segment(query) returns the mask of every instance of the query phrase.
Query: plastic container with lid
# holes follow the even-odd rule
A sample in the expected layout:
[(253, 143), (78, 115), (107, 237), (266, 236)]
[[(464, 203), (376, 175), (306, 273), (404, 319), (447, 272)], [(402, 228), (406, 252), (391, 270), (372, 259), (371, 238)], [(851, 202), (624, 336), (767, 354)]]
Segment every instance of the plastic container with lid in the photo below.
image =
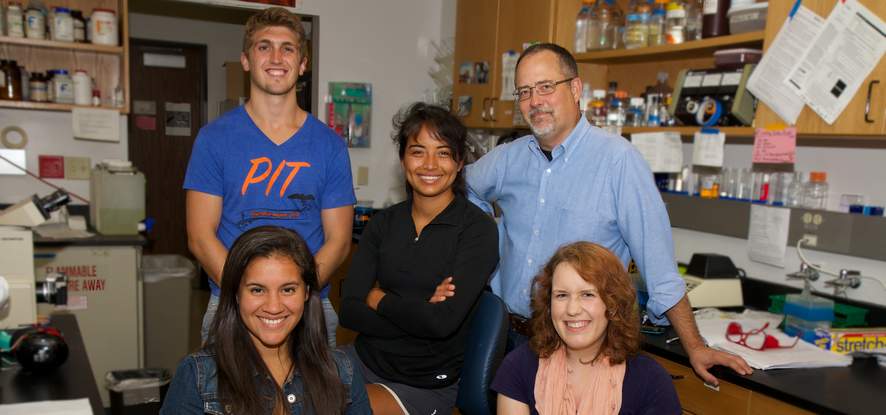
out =
[(90, 18), (90, 39), (93, 44), (99, 44), (116, 46), (119, 44), (118, 35), (118, 26), (116, 13), (109, 9), (95, 8)]
[(763, 53), (761, 49), (741, 48), (734, 48), (732, 49), (725, 49), (714, 52), (714, 60), (716, 68), (731, 69), (737, 69), (742, 67), (746, 64), (757, 64), (762, 58)]
[(761, 31), (765, 29), (766, 20), (768, 9), (768, 2), (760, 3), (752, 3), (745, 5), (738, 4), (734, 1), (727, 14), (729, 21), (729, 29), (731, 34), (737, 34), (757, 31)]
[(834, 317), (834, 304), (832, 300), (808, 294), (790, 294), (785, 297), (784, 312), (786, 316), (784, 327), (786, 334), (799, 337), (807, 342), (814, 343), (818, 340), (829, 338), (829, 333)]
[(665, 44), (665, 27), (666, 15), (665, 4), (668, 0), (656, 0), (655, 5), (651, 13), (648, 28), (648, 46), (655, 46)]
[(626, 23), (624, 43), (626, 49), (642, 48), (648, 46), (649, 19), (650, 15), (649, 13), (644, 13), (637, 12), (633, 13), (629, 13), (626, 17)]
[(46, 29), (45, 16), (42, 10), (32, 7), (27, 9), (25, 16), (25, 29), (26, 37), (32, 39), (46, 39)]
[(6, 10), (6, 36), (21, 38), (25, 36), (22, 7), (20, 3), (16, 2), (10, 2)]
[(74, 26), (73, 19), (70, 12), (70, 9), (63, 7), (57, 7), (53, 10), (52, 21), (52, 40), (67, 42), (74, 42)]
[(816, 171), (810, 172), (809, 181), (803, 185), (803, 194), (802, 198), (804, 207), (812, 209), (826, 209), (827, 205), (828, 193), (827, 175), (826, 172)]
[(59, 103), (74, 104), (74, 90), (73, 80), (68, 73), (68, 70), (60, 69), (55, 71), (53, 78), (53, 94), (54, 102)]

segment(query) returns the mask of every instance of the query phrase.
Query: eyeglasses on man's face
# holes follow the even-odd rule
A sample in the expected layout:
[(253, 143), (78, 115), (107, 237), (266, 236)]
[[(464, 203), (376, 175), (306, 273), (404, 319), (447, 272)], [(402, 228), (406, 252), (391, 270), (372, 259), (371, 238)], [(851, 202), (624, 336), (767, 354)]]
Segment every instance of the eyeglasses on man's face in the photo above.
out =
[(548, 95), (553, 93), (558, 85), (572, 81), (575, 77), (568, 78), (558, 81), (540, 81), (530, 86), (523, 86), (516, 89), (514, 96), (520, 101), (524, 101), (530, 99), (532, 95), (532, 90), (534, 89), (536, 94), (541, 95)]

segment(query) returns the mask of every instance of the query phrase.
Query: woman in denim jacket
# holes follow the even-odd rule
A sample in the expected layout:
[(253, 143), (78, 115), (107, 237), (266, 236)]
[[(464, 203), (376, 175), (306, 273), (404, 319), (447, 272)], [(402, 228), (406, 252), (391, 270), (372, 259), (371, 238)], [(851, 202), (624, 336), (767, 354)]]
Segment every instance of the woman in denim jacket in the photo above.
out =
[(224, 265), (219, 307), (211, 328), (207, 345), (198, 352), (186, 357), (179, 366), (164, 402), (161, 414), (366, 414), (371, 413), (362, 376), (343, 352), (328, 349), (314, 259), (302, 238), (292, 230), (264, 225), (241, 235), (234, 243)]

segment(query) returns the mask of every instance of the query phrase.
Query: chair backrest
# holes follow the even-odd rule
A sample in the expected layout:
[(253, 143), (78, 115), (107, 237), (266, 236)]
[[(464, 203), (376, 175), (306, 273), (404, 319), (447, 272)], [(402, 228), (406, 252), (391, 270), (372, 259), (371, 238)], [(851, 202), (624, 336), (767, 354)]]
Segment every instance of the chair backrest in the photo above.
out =
[(486, 415), (495, 413), (496, 394), (489, 389), (497, 369), (503, 358), (507, 337), (508, 326), (507, 309), (503, 301), (492, 292), (484, 291), (479, 298), (476, 312), (470, 324), (467, 343), (464, 356), (464, 363), (460, 379), (456, 404), (461, 414), (466, 415)]

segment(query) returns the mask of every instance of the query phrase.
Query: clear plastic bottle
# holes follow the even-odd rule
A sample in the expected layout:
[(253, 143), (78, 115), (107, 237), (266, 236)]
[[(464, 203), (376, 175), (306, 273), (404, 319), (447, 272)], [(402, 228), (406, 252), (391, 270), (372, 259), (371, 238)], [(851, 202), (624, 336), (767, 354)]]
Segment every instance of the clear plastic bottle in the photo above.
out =
[(624, 41), (626, 24), (625, 19), (625, 14), (618, 4), (613, 1), (611, 5), (612, 15), (612, 49), (624, 49), (625, 45)]
[(665, 44), (665, 37), (664, 39), (666, 14), (665, 5), (668, 0), (656, 0), (650, 18), (648, 28), (648, 46), (655, 46)]
[(582, 94), (579, 103), (581, 113), (586, 113), (588, 109), (593, 98), (592, 91), (590, 83), (585, 82), (583, 85)]
[(699, 40), (702, 38), (702, 4), (699, 3), (703, 0), (684, 0), (683, 7), (686, 12), (686, 22), (685, 39), (686, 41)]
[(590, 14), (590, 6), (586, 3), (581, 6), (581, 7), (576, 20), (575, 30), (574, 49), (574, 53), (583, 53), (587, 51), (587, 43), (588, 21)]
[(827, 176), (826, 172), (814, 171), (810, 173), (810, 179), (803, 187), (803, 206), (807, 208), (816, 209), (827, 209), (828, 191)]
[(586, 37), (587, 41), (587, 45), (586, 50), (588, 51), (601, 49), (600, 48), (601, 28), (598, 11), (602, 1), (596, 1), (592, 0), (587, 20), (587, 33)]
[(609, 126), (624, 127), (626, 115), (625, 100), (628, 94), (624, 91), (617, 91), (614, 98), (612, 100), (607, 111), (606, 121), (606, 125)]
[(614, 3), (614, 0), (605, 0), (597, 5), (597, 20), (599, 28), (599, 35), (597, 45), (592, 49), (600, 49), (604, 50), (613, 48), (613, 15), (614, 11), (612, 7)]
[(792, 180), (787, 186), (785, 192), (785, 206), (792, 207), (798, 207), (803, 205), (803, 191), (804, 187), (802, 177), (803, 177), (801, 172), (794, 172)]

